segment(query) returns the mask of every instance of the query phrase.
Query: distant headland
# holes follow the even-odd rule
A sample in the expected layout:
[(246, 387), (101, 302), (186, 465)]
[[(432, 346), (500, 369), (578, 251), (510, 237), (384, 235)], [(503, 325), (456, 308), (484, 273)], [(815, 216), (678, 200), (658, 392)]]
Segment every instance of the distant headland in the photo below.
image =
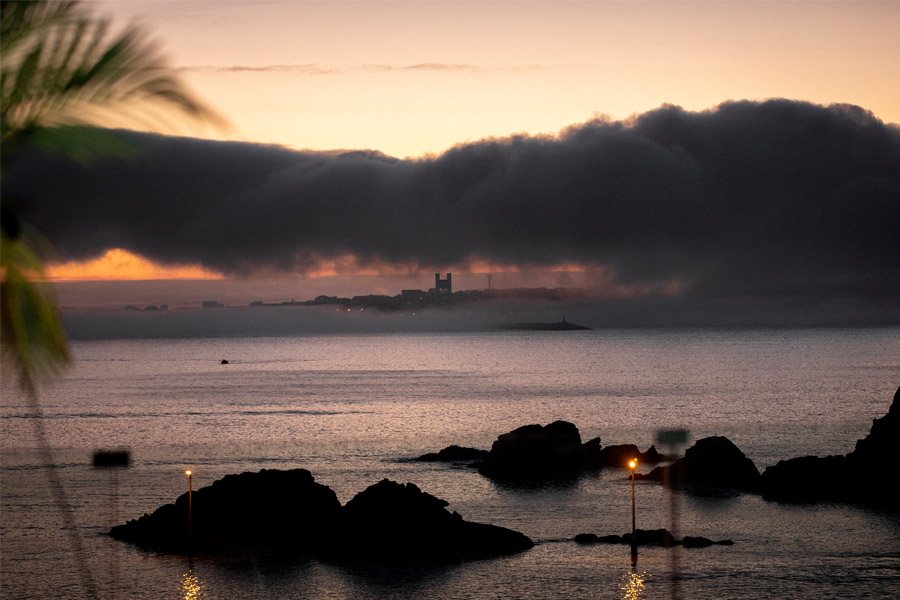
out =
[[(312, 306), (332, 306), (338, 309), (351, 310), (376, 310), (389, 312), (410, 311), (432, 308), (449, 308), (479, 302), (495, 300), (520, 300), (540, 302), (555, 302), (588, 297), (587, 291), (582, 288), (557, 287), (517, 288), (492, 288), (454, 291), (452, 285), (452, 273), (448, 272), (445, 277), (435, 272), (433, 287), (426, 290), (418, 289), (403, 289), (397, 295), (370, 294), (347, 297), (319, 295), (312, 299), (298, 301), (293, 299), (277, 302), (251, 301), (248, 306), (255, 307)], [(568, 323), (561, 323), (512, 324), (504, 328), (515, 329), (570, 330), (587, 328)], [(144, 306), (129, 304), (123, 308), (129, 311), (150, 311), (169, 310), (169, 304), (151, 304)], [(245, 305), (229, 305), (210, 299), (202, 302), (199, 307), (205, 309), (237, 308)]]

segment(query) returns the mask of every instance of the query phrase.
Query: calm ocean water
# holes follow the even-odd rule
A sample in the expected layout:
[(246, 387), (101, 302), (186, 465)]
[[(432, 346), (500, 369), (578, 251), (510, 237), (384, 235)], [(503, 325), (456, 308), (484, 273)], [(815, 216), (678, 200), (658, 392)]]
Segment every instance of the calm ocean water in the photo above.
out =
[[(472, 598), (668, 598), (671, 549), (644, 549), (634, 570), (626, 547), (579, 547), (569, 540), (578, 532), (621, 533), (630, 528), (630, 486), (623, 471), (608, 470), (564, 486), (526, 489), (497, 485), (468, 469), (403, 460), (453, 443), (488, 448), (497, 435), (524, 424), (566, 419), (578, 425), (583, 439), (601, 435), (604, 444), (633, 442), (647, 447), (659, 428), (685, 427), (694, 439), (714, 434), (729, 436), (761, 469), (784, 457), (846, 453), (888, 407), (900, 380), (900, 329), (829, 330), (512, 332), (471, 334), (325, 335), (285, 338), (93, 341), (74, 342), (75, 366), (61, 379), (43, 389), (41, 399), (59, 473), (74, 509), (88, 562), (104, 598), (342, 598), (379, 597)], [(185, 491), (184, 468), (193, 469), (195, 488), (206, 485), (229, 472), (304, 467), (345, 500), (383, 477), (410, 482), (445, 500), (466, 518), (515, 528), (539, 542), (534, 549), (512, 557), (425, 569), (379, 569), (253, 557), (187, 559), (144, 552), (104, 536), (110, 525), (151, 511)], [(766, 502), (753, 495), (715, 498), (680, 495), (682, 533), (735, 540), (735, 546), (679, 551), (680, 584), (685, 598), (900, 598), (900, 516), (840, 505), (795, 506)], [(2, 390), (2, 541), (0, 545), (0, 583), (3, 598), (80, 597), (78, 572), (36, 454), (31, 411), (6, 377)], [(669, 496), (659, 485), (638, 482), (638, 527), (669, 527)], [(93, 448), (129, 446), (134, 464), (115, 475), (89, 467)]]

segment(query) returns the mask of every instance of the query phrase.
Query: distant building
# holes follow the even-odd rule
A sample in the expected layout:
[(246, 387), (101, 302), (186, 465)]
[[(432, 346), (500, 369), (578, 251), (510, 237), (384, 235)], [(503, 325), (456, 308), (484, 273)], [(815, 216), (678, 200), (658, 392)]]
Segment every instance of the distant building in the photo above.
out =
[(448, 272), (445, 279), (441, 279), (440, 273), (435, 273), (435, 286), (433, 289), (435, 292), (448, 295), (452, 294), (452, 273)]

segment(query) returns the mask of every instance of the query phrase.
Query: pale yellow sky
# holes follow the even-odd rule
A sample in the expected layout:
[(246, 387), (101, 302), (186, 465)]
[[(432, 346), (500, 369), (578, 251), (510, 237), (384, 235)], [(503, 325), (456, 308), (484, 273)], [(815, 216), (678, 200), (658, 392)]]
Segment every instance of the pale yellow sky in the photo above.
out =
[(400, 157), (437, 153), (462, 142), (517, 133), (552, 133), (601, 113), (619, 119), (672, 102), (692, 111), (710, 108), (725, 100), (782, 97), (822, 103), (847, 102), (868, 108), (885, 121), (900, 122), (900, 99), (895, 82), (900, 80), (900, 3), (632, 2), (235, 2), (117, 2), (97, 2), (97, 9), (123, 22), (136, 20), (151, 30), (192, 87), (234, 124), (230, 132), (203, 132), (199, 135), (314, 149), (372, 148)]

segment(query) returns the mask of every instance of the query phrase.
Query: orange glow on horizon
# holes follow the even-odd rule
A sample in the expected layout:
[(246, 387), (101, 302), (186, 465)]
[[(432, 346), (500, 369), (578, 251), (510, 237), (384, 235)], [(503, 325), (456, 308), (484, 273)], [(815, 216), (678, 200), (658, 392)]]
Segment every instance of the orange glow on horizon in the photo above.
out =
[[(261, 281), (289, 281), (355, 277), (425, 278), (426, 282), (434, 272), (476, 276), (491, 274), (527, 277), (532, 286), (585, 288), (596, 298), (630, 299), (651, 295), (674, 296), (680, 295), (690, 288), (690, 281), (678, 277), (653, 281), (637, 282), (624, 282), (620, 280), (615, 268), (607, 265), (564, 262), (546, 265), (496, 263), (478, 258), (471, 258), (456, 264), (423, 267), (420, 263), (393, 263), (381, 260), (365, 260), (349, 254), (336, 257), (306, 256), (296, 272), (286, 272), (261, 268), (238, 277)], [(123, 249), (111, 249), (100, 257), (91, 260), (49, 264), (45, 271), (45, 280), (52, 282), (186, 280), (220, 281), (233, 279), (228, 275), (211, 271), (197, 265), (164, 265), (150, 260)], [(511, 282), (508, 287), (517, 287), (521, 283)]]
[(205, 269), (196, 265), (162, 265), (122, 249), (115, 248), (107, 251), (100, 257), (86, 261), (72, 261), (47, 265), (45, 273), (46, 279), (50, 281), (120, 281), (191, 279), (214, 280), (224, 279), (222, 275)]

